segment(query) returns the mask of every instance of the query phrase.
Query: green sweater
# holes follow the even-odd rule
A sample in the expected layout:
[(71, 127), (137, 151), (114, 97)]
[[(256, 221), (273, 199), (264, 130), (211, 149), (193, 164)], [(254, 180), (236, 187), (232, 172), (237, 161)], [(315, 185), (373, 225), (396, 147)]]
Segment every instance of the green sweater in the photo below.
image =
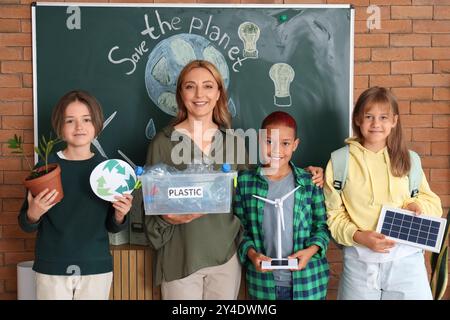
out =
[[(236, 252), (242, 237), (242, 229), (239, 219), (231, 213), (223, 214), (208, 214), (185, 224), (173, 225), (167, 222), (158, 216), (145, 216), (146, 233), (152, 246), (156, 251), (155, 281), (158, 286), (163, 280), (170, 281), (183, 278), (205, 267), (217, 266), (226, 263)], [(153, 165), (159, 163), (164, 163), (180, 170), (186, 169), (186, 165), (175, 165), (171, 158), (172, 148), (180, 142), (171, 140), (171, 135), (174, 130), (173, 126), (168, 126), (157, 134), (149, 146), (147, 156), (147, 165)], [(194, 148), (197, 148), (195, 152), (202, 154), (200, 150), (189, 137), (183, 136), (184, 141), (191, 144), (191, 160), (194, 156)], [(224, 160), (227, 153), (225, 143), (220, 145), (213, 142), (211, 149), (218, 152), (222, 149)], [(247, 168), (245, 164), (240, 165), (232, 164), (232, 170), (241, 170)], [(234, 164), (236, 161), (238, 144), (234, 145)], [(244, 148), (239, 150), (245, 154), (244, 163), (249, 162)], [(223, 142), (227, 133), (222, 131)], [(215, 169), (220, 170), (220, 164), (216, 164)]]
[(79, 269), (82, 275), (100, 274), (112, 271), (112, 258), (109, 248), (108, 232), (119, 232), (127, 226), (127, 219), (122, 225), (117, 225), (114, 218), (114, 210), (110, 203), (99, 198), (94, 194), (90, 186), (89, 177), (96, 165), (105, 160), (97, 154), (88, 160), (77, 161), (63, 160), (53, 153), (49, 158), (50, 163), (58, 163), (61, 167), (61, 176), (64, 193), (64, 198), (41, 217), (39, 221), (33, 224), (28, 221), (27, 216), (28, 204), (25, 199), (19, 215), (19, 224), (25, 232), (37, 232), (33, 270), (40, 273), (52, 275), (69, 275), (73, 273), (74, 268)]

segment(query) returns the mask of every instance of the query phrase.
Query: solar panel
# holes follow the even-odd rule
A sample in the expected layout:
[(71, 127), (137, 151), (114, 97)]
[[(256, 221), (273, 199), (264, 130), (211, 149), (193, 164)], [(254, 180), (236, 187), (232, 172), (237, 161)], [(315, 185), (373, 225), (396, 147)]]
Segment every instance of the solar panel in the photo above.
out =
[(398, 242), (418, 247), (430, 251), (439, 253), (445, 230), (446, 220), (442, 218), (432, 217), (422, 215), (416, 216), (410, 211), (404, 210), (402, 209), (383, 206), (377, 225), (376, 231)]

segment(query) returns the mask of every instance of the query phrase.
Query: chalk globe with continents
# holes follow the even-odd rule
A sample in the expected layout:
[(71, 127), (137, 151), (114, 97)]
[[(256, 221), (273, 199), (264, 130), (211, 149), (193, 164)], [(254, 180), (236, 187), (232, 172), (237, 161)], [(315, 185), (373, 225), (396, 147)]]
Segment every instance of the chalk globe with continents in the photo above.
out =
[(215, 65), (221, 74), (227, 89), (229, 82), (229, 71), (228, 66), (224, 57), (213, 45), (210, 41), (201, 36), (190, 34), (179, 34), (170, 37), (158, 43), (149, 55), (145, 71), (145, 83), (148, 94), (150, 98), (161, 110), (170, 115), (175, 116), (178, 110), (175, 93), (177, 78), (183, 67), (191, 61), (199, 59), (208, 61)]
[(100, 198), (107, 201), (116, 201), (115, 196), (119, 196), (123, 194), (130, 194), (134, 189), (137, 182), (137, 178), (133, 169), (129, 164), (119, 159), (109, 159), (98, 164), (91, 173), (90, 178), (90, 184), (93, 191)]

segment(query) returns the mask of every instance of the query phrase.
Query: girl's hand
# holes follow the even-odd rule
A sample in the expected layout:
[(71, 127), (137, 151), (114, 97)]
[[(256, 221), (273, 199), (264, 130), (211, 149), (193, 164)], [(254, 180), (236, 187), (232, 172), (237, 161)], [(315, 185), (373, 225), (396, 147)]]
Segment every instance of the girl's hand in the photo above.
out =
[(297, 269), (291, 269), (291, 271), (301, 270), (305, 268), (312, 256), (318, 252), (319, 248), (317, 245), (313, 245), (305, 249), (297, 251), (297, 252), (287, 257), (290, 259), (298, 258), (298, 265)]
[(323, 168), (319, 167), (309, 166), (304, 169), (312, 174), (312, 182), (318, 187), (322, 188), (324, 184), (324, 173)]
[(404, 209), (414, 212), (415, 215), (417, 216), (422, 214), (422, 209), (418, 203), (412, 202), (405, 206), (403, 206), (403, 210)]
[(37, 195), (34, 198), (29, 190), (27, 196), (28, 205), (27, 216), (28, 220), (32, 223), (36, 223), (41, 217), (43, 215), (57, 203), (53, 203), (58, 193), (54, 188), (51, 192), (47, 187)]
[(174, 225), (188, 223), (194, 220), (203, 216), (205, 214), (168, 214), (166, 215), (162, 215), (161, 217), (167, 222)]
[(126, 215), (130, 210), (131, 209), (133, 196), (130, 194), (124, 194), (121, 196), (117, 196), (113, 197), (118, 201), (114, 201), (112, 205), (115, 210), (115, 219), (117, 223), (118, 224), (122, 224), (124, 221)]
[(383, 253), (389, 253), (389, 249), (393, 248), (395, 245), (395, 241), (387, 239), (385, 235), (379, 233), (374, 231), (358, 231), (353, 235), (353, 240), (358, 243), (363, 245), (376, 252)]
[(272, 259), (258, 252), (256, 252), (256, 250), (252, 248), (251, 248), (247, 251), (247, 255), (252, 262), (255, 267), (257, 271), (262, 272), (271, 272), (271, 270), (263, 269), (261, 269), (261, 265), (262, 261), (271, 261)]

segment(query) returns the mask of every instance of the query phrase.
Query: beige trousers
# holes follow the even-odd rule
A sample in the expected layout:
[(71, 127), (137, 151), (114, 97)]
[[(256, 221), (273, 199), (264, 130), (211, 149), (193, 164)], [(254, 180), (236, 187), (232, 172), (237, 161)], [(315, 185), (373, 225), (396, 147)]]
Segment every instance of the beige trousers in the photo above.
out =
[(37, 300), (108, 300), (112, 281), (113, 274), (112, 272), (100, 274), (79, 276), (76, 275), (62, 276), (49, 275), (36, 272), (36, 294)]
[(239, 292), (241, 276), (241, 267), (236, 253), (229, 261), (222, 265), (200, 269), (194, 273), (184, 278), (168, 282), (163, 281), (161, 285), (162, 300), (236, 300)]

